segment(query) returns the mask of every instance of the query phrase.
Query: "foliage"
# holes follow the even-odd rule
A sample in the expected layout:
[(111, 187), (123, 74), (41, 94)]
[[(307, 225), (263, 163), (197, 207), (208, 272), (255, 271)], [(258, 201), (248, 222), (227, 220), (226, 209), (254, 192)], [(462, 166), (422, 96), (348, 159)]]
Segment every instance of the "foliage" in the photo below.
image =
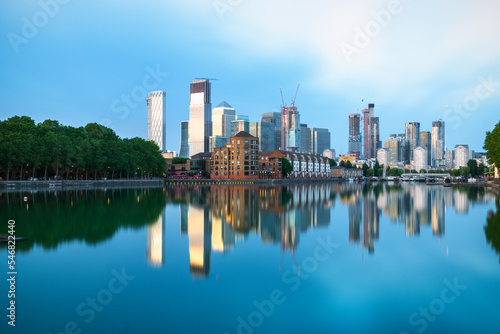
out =
[(186, 158), (178, 157), (174, 157), (172, 160), (172, 164), (186, 164), (188, 159)]
[(467, 163), (467, 165), (470, 171), (470, 176), (473, 177), (477, 177), (479, 173), (478, 164), (477, 166), (477, 161), (473, 159), (470, 159)]
[(333, 159), (329, 159), (329, 161), (330, 167), (334, 167), (338, 165), (337, 164), (335, 160)]
[(365, 177), (368, 176), (368, 169), (369, 169), (368, 165), (365, 163), (364, 162), (362, 166), (363, 174)]
[(487, 242), (491, 244), (492, 248), (496, 251), (497, 254), (500, 254), (500, 206), (497, 202), (496, 211), (494, 214), (491, 210), (489, 213), (484, 230)]
[(500, 167), (500, 122), (498, 122), (492, 132), (487, 131), (483, 148), (487, 151), (486, 155), (490, 164), (495, 164), (495, 166)]
[(157, 145), (153, 142), (139, 138), (121, 139), (115, 134), (113, 130), (96, 123), (91, 123), (79, 128), (61, 125), (58, 121), (50, 120), (37, 124), (30, 118), (26, 116), (15, 116), (0, 122), (0, 173), (8, 179), (26, 179), (30, 176), (35, 178), (38, 172), (47, 178), (48, 167), (52, 169), (52, 175), (77, 178), (88, 177), (89, 173), (95, 177), (110, 177), (134, 174), (136, 172), (158, 175), (163, 175), (166, 163)]
[(282, 163), (282, 171), (283, 177), (287, 177), (288, 175), (292, 173), (293, 169), (291, 164), (289, 160), (283, 157), (282, 159), (281, 157)]

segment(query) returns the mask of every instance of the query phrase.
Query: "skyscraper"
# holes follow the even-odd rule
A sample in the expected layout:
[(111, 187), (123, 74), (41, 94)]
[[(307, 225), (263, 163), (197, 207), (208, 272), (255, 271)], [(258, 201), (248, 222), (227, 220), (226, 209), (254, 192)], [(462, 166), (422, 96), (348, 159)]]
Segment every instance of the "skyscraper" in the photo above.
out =
[(365, 159), (369, 159), (376, 158), (377, 151), (380, 147), (380, 141), (379, 118), (374, 116), (374, 104), (369, 104), (367, 109), (362, 109), (363, 117), (363, 140), (364, 146), (363, 153)]
[(204, 151), (204, 153), (209, 152), (209, 138), (212, 134), (211, 101), (211, 85), (208, 79), (204, 79), (200, 80), (194, 80), (190, 85), (190, 109), (189, 132), (189, 157)]
[(212, 136), (216, 136), (225, 137), (229, 138), (232, 134), (231, 133), (231, 122), (236, 119), (235, 109), (225, 101), (223, 101), (216, 107), (212, 111)]
[(379, 164), (384, 166), (384, 168), (387, 168), (387, 165), (389, 161), (389, 152), (387, 148), (380, 148), (377, 152), (377, 160)]
[(356, 113), (357, 114), (349, 114), (349, 137), (348, 148), (349, 154), (355, 154), (359, 157), (361, 153), (361, 140), (360, 123), (361, 115)]
[(313, 150), (311, 139), (312, 139), (312, 130), (310, 127), (309, 129), (307, 124), (300, 124), (301, 134), (301, 139), (300, 150), (303, 154), (304, 153), (312, 154)]
[(262, 113), (262, 122), (265, 123), (271, 123), (274, 127), (275, 134), (274, 141), (274, 146), (273, 151), (280, 148), (281, 142), (281, 114), (278, 112), (270, 112), (266, 113)]
[(425, 148), (427, 151), (427, 164), (430, 165), (431, 165), (431, 147), (432, 143), (431, 138), (431, 132), (427, 131), (423, 131), (421, 132), (420, 133), (420, 146)]
[(231, 122), (231, 133), (230, 137), (236, 136), (239, 132), (243, 131), (245, 132), (249, 132), (249, 126), (250, 122), (249, 121), (249, 117), (245, 115), (240, 115), (236, 116), (236, 119)]
[(180, 148), (179, 157), (188, 158), (189, 158), (189, 121), (182, 121), (181, 124), (181, 144)]
[(330, 148), (331, 140), (331, 136), (329, 130), (324, 128), (311, 128), (311, 140), (312, 154), (322, 154), (324, 150)]
[(442, 166), (443, 164), (445, 148), (445, 121), (439, 120), (432, 122), (432, 134), (431, 157), (431, 162), (434, 167)]
[(286, 150), (290, 148), (296, 149), (300, 151), (300, 145), (301, 141), (300, 132), (300, 115), (297, 108), (294, 106), (282, 106), (281, 125), (282, 132), (281, 145), (281, 149)]
[(147, 126), (148, 131), (147, 140), (155, 142), (158, 146), (162, 152), (166, 150), (166, 115), (165, 92), (161, 91), (153, 91), (148, 94), (147, 102), (148, 128)]
[(467, 166), (467, 164), (469, 156), (469, 150), (468, 145), (456, 145), (454, 152), (454, 169), (458, 169), (458, 168)]
[(263, 122), (250, 122), (250, 134), (255, 137), (259, 137), (259, 151), (275, 151), (275, 141), (274, 143), (275, 136), (275, 129), (273, 123)]
[(420, 123), (416, 122), (406, 122), (405, 125), (405, 129), (406, 151), (407, 152), (406, 159), (406, 163), (411, 163), (412, 160), (414, 160), (414, 149), (420, 145)]
[(423, 170), (427, 170), (428, 166), (427, 157), (428, 159), (428, 153), (426, 148), (421, 146), (419, 146), (414, 149), (414, 154), (413, 152), (414, 158), (414, 162), (415, 170), (418, 172), (423, 169)]

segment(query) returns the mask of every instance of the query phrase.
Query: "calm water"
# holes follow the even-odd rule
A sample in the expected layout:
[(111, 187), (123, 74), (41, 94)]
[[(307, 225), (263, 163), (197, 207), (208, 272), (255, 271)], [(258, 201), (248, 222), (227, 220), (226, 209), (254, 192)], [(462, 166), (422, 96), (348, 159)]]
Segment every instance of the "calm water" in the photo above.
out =
[[(0, 215), (3, 235), (7, 219), (16, 220), (16, 235), (30, 238), (22, 243), (17, 242), (16, 327), (7, 326), (6, 310), (8, 285), (4, 279), (0, 285), (2, 297), (1, 333), (305, 333), (498, 333), (498, 316), (500, 309), (500, 205), (484, 188), (456, 189), (414, 184), (372, 186), (353, 184), (335, 184), (280, 187), (235, 186), (231, 187), (174, 187), (165, 189), (49, 192), (0, 194)], [(7, 251), (4, 243), (0, 248), (0, 257), (5, 276), (7, 271)]]

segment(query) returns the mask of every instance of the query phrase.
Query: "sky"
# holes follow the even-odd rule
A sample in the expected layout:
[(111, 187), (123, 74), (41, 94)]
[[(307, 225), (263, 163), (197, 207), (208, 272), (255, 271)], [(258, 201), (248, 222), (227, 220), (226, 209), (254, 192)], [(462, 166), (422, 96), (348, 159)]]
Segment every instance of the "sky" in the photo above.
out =
[(380, 117), (380, 140), (385, 141), (391, 133), (404, 133), (405, 122), (420, 122), (422, 131), (431, 131), (432, 122), (441, 118), (446, 122), (446, 145), (450, 150), (459, 144), (468, 144), (472, 150), (483, 151), (485, 131), (491, 131), (500, 118), (500, 64), (499, 21), (500, 3), (496, 0), (443, 0), (439, 1), (391, 0), (313, 0), (309, 1), (287, 0), (195, 0), (173, 1), (150, 0), (132, 1), (25, 0), (21, 1), (1, 1), (0, 7), (0, 120), (17, 115), (26, 115), (39, 122), (50, 118), (77, 127), (96, 122), (110, 127), (122, 138), (147, 137), (147, 91), (159, 90), (166, 91), (167, 127), (167, 150), (180, 151), (180, 121), (189, 120), (189, 84), (195, 77), (220, 79), (212, 82), (212, 108), (224, 100), (235, 108), (237, 114), (248, 115), (251, 121), (259, 121), (263, 112), (280, 111), (282, 87), (285, 101), (289, 105), (300, 82), (296, 103), (303, 122), (310, 127), (328, 128), (331, 133), (331, 145), (338, 153), (346, 153), (348, 148), (348, 115), (375, 103), (375, 116)]

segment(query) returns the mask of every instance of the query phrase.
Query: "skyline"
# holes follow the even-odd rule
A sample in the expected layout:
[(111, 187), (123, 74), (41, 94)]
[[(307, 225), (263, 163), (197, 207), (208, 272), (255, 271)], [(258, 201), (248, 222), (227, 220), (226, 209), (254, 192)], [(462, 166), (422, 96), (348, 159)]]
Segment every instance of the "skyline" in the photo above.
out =
[[(368, 102), (376, 104), (380, 123), (380, 140), (387, 140), (389, 133), (402, 133), (406, 122), (420, 122), (422, 131), (431, 131), (432, 122), (441, 118), (447, 123), (446, 142), (449, 150), (460, 144), (468, 144), (474, 151), (482, 151), (484, 135), (496, 121), (500, 75), (500, 46), (492, 42), (500, 25), (493, 16), (499, 6), (493, 1), (442, 2), (434, 5), (403, 1), (395, 11), (390, 1), (339, 3), (321, 2), (317, 7), (297, 1), (276, 3), (242, 2), (222, 12), (215, 9), (214, 3), (195, 0), (188, 4), (151, 1), (136, 3), (130, 0), (119, 7), (94, 1), (83, 4), (75, 2), (59, 3), (28, 39), (22, 31), (25, 24), (41, 17), (42, 6), (36, 1), (1, 4), (0, 23), (3, 45), (0, 85), (2, 89), (0, 118), (6, 119), (15, 115), (26, 115), (38, 122), (53, 118), (66, 125), (81, 126), (94, 121), (110, 127), (121, 137), (147, 137), (147, 92), (161, 90), (166, 91), (167, 149), (178, 152), (180, 145), (180, 122), (189, 119), (189, 83), (197, 76), (220, 78), (212, 84), (212, 105), (226, 101), (235, 108), (237, 114), (248, 115), (252, 121), (259, 121), (263, 112), (279, 112), (281, 104), (279, 88), (283, 87), (285, 102), (289, 105), (297, 84), (301, 83), (296, 105), (301, 115), (301, 123), (330, 129), (332, 146), (340, 154), (348, 150), (348, 115), (361, 112)], [(367, 27), (375, 27), (385, 12), (386, 24), (369, 38), (369, 45), (347, 58), (340, 47), (348, 44), (356, 47), (354, 40)], [(12, 44), (15, 35), (25, 39), (26, 43)], [(125, 95), (133, 95), (128, 106), (121, 97)], [(466, 105), (463, 109), (455, 108), (456, 104)], [(48, 0), (41, 3), (52, 4), (56, 3)]]

